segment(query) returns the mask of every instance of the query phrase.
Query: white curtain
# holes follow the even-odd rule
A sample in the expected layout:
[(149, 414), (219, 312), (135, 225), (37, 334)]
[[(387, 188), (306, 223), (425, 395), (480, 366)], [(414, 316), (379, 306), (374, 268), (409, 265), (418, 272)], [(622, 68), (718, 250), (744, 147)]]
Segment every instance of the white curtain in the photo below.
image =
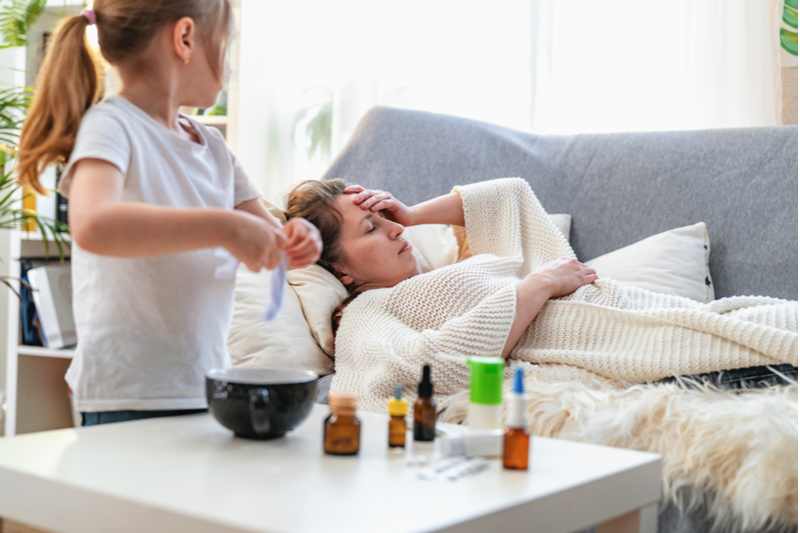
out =
[[(531, 0), (495, 0), (490, 3), (455, 0), (407, 0), (402, 3), (378, 0), (241, 0), (239, 71), (239, 124), (236, 148), (246, 169), (252, 174), (268, 198), (274, 198), (286, 187), (299, 180), (320, 177), (330, 160), (346, 142), (360, 118), (372, 105), (387, 105), (463, 116), (529, 131), (531, 127)], [(308, 157), (306, 126), (326, 102), (333, 103), (330, 157)], [(298, 122), (298, 111), (308, 107), (313, 108)]]
[[(373, 105), (404, 107), (468, 117), (526, 131), (558, 134), (600, 132), (671, 130), (771, 125), (780, 123), (779, 42), (777, 36), (782, 0), (499, 0), (468, 3), (462, 0), (407, 0), (401, 3), (379, 0), (240, 0), (239, 64), (237, 153), (269, 199), (301, 179), (318, 178), (346, 141), (363, 114)], [(327, 155), (307, 155), (311, 138), (306, 128), (326, 103), (332, 108), (331, 149)], [(308, 107), (310, 111), (298, 119), (298, 112)]]
[(522, 130), (531, 130), (531, 41), (530, 0), (495, 0), (490, 3), (468, 2), (461, 0), (407, 0), (401, 3), (371, 0), (340, 0), (337, 79), (335, 84), (334, 121), (334, 150), (342, 146), (365, 111), (376, 104), (425, 110), (487, 121)]
[(778, 38), (779, 6), (777, 0), (672, 0), (665, 2), (642, 0), (539, 0), (539, 29), (533, 130), (539, 133), (573, 133), (693, 129), (780, 125), (780, 51)]

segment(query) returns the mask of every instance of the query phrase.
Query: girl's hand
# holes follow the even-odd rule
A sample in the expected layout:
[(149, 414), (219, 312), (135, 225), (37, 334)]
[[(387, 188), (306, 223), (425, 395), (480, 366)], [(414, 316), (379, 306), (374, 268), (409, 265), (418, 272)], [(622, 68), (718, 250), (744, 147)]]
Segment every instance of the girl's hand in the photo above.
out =
[(413, 219), (414, 217), (413, 210), (402, 203), (387, 192), (379, 190), (365, 190), (362, 186), (355, 185), (345, 188), (343, 192), (346, 194), (356, 193), (352, 201), (366, 211), (368, 209), (373, 212), (384, 211), (386, 218), (406, 227), (414, 225)]
[(526, 277), (524, 281), (530, 280), (535, 283), (541, 283), (543, 288), (550, 291), (550, 298), (564, 296), (570, 294), (582, 286), (592, 283), (598, 279), (595, 270), (573, 259), (562, 258), (544, 265), (535, 272)]
[(307, 266), (314, 263), (319, 259), (322, 249), (322, 240), (318, 228), (304, 218), (297, 217), (290, 220), (283, 226), (283, 233), (286, 239), (286, 252), (289, 262), (287, 268), (299, 268)]
[(279, 265), (281, 258), (281, 251), (285, 249), (287, 240), (280, 226), (269, 222), (263, 218), (241, 210), (234, 210), (229, 212), (233, 218), (228, 237), (223, 245), (231, 254), (243, 263), (253, 272), (257, 272), (264, 268), (272, 270)]

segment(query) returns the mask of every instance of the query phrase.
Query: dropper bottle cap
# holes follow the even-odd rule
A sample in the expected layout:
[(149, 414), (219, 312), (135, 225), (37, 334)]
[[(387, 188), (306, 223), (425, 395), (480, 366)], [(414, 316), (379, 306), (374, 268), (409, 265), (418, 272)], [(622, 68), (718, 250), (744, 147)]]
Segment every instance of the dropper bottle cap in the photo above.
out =
[(388, 407), (389, 414), (392, 416), (406, 416), (408, 409), (408, 401), (402, 397), (403, 389), (403, 385), (399, 383), (395, 385), (393, 398), (389, 400)]
[(434, 389), (434, 383), (431, 378), (431, 369), (429, 364), (425, 364), (423, 367), (423, 373), (421, 381), (418, 384), (418, 396), (421, 398), (428, 398), (432, 397)]
[(510, 428), (522, 428), (526, 427), (525, 413), (526, 401), (525, 403), (524, 389), (523, 370), (521, 366), (517, 366), (515, 369), (511, 399), (509, 403), (510, 411), (506, 426)]

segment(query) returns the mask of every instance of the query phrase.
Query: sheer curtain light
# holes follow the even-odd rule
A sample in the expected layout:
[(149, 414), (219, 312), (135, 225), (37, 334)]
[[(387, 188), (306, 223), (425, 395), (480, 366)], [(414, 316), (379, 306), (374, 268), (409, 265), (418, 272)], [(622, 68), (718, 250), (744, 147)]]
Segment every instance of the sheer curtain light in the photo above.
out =
[(536, 102), (533, 129), (538, 133), (574, 133), (692, 129), (780, 125), (779, 42), (777, 38), (778, 11), (776, 1), (726, 0), (673, 0), (669, 2), (643, 2), (639, 0), (570, 1), (540, 0), (540, 22), (537, 56)]
[(531, 43), (530, 0), (497, 0), (481, 8), (482, 4), (457, 0), (406, 0), (400, 9), (396, 3), (371, 0), (342, 0), (339, 23), (340, 37), (337, 52), (337, 75), (334, 106), (334, 150), (342, 146), (363, 114), (373, 105), (384, 105), (424, 110), (487, 121), (521, 130), (531, 130), (531, 88), (530, 77)]
[[(319, 177), (347, 140), (364, 113), (374, 105), (403, 107), (461, 116), (542, 134), (672, 130), (773, 125), (780, 123), (780, 50), (777, 36), (782, 0), (673, 0), (665, 2), (635, 0), (499, 0), (489, 3), (458, 0), (408, 0), (402, 4), (380, 0), (241, 0), (237, 149), (241, 161), (270, 199), (297, 181)], [(328, 157), (309, 156), (309, 124), (324, 104), (329, 104), (331, 150)]]
[(528, 131), (531, 125), (530, 38), (530, 0), (498, 0), (489, 4), (447, 0), (409, 0), (401, 4), (379, 0), (241, 0), (240, 56), (238, 156), (269, 199), (295, 182), (321, 176), (329, 160), (307, 157), (306, 119), (297, 122), (298, 111), (331, 98), (333, 106), (332, 143), (331, 158), (343, 147), (360, 118), (373, 105), (405, 107), (474, 118)]

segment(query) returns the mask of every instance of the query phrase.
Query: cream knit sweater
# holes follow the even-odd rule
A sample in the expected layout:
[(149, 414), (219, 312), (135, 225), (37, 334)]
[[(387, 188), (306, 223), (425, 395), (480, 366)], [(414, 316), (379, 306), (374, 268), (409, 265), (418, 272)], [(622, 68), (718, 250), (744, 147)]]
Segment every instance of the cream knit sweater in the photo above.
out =
[[(383, 412), (395, 383), (402, 383), (407, 395), (414, 398), (423, 363), (430, 363), (438, 400), (469, 387), (469, 370), (465, 364), (466, 355), (500, 356), (515, 316), (517, 282), (544, 264), (561, 257), (575, 257), (566, 239), (556, 228), (526, 182), (518, 178), (507, 178), (454, 188), (462, 195), (466, 226), (454, 228), (459, 243), (468, 242), (474, 257), (409, 279), (392, 288), (368, 291), (354, 300), (345, 311), (335, 341), (335, 375), (330, 390), (356, 392), (361, 409)], [(694, 374), (733, 368), (784, 363), (798, 364), (797, 303), (763, 297), (734, 297), (703, 304), (685, 298), (662, 295), (602, 279), (567, 296), (548, 301), (508, 357), (520, 361), (527, 375), (550, 381), (584, 380), (596, 383), (598, 378), (619, 381), (642, 382), (674, 375)]]

